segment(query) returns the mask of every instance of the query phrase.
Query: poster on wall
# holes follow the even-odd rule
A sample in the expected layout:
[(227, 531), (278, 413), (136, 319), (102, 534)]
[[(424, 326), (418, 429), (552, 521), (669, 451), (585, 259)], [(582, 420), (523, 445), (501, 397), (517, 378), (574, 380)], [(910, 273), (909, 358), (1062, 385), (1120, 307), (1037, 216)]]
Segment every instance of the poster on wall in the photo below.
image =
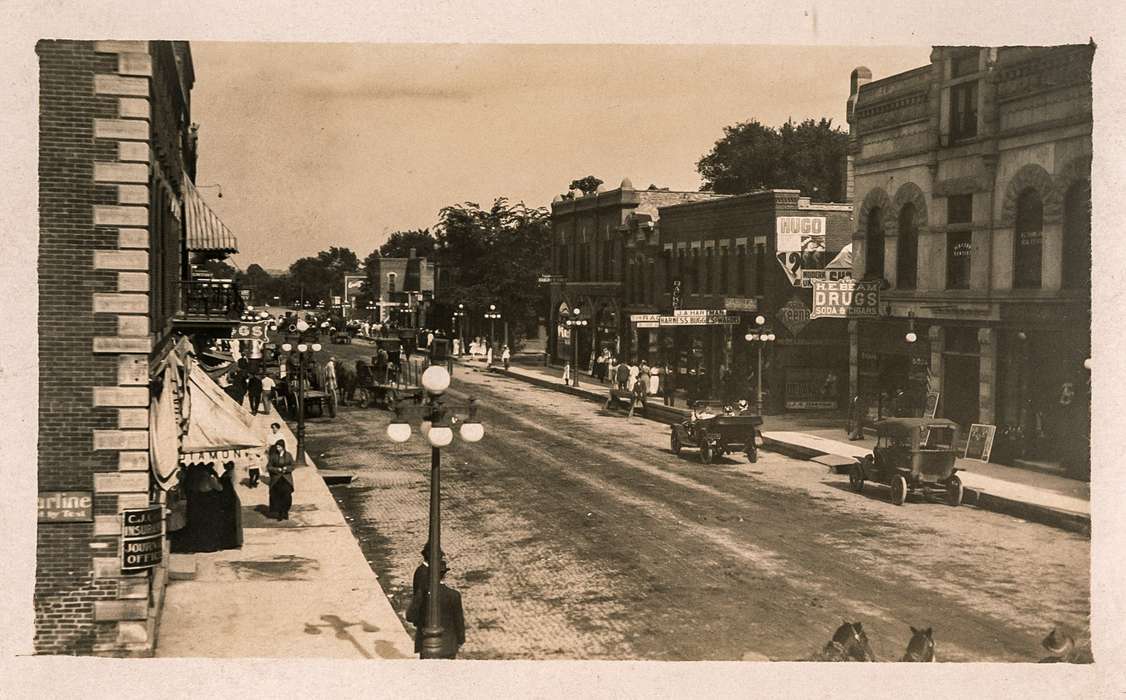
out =
[(827, 368), (809, 368), (787, 367), (785, 377), (785, 408), (796, 410), (837, 410), (840, 390), (840, 379), (836, 372)]
[(984, 424), (971, 424), (965, 451), (964, 457), (988, 463), (995, 434), (996, 426)]
[(813, 279), (803, 278), (803, 270), (823, 270), (826, 263), (826, 217), (800, 216), (776, 216), (776, 257), (786, 274), (792, 286), (803, 287), (812, 287)]
[(935, 418), (937, 413), (937, 409), (940, 397), (940, 393), (936, 392), (928, 392), (926, 396), (926, 401), (924, 411), (924, 417), (929, 418)]

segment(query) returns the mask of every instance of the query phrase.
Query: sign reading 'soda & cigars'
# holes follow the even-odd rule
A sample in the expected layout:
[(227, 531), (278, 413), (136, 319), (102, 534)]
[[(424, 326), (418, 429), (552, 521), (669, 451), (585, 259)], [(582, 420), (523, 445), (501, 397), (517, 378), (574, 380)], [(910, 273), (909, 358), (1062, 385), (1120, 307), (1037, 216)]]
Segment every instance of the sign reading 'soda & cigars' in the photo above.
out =
[(157, 504), (141, 509), (130, 509), (122, 512), (122, 564), (121, 569), (123, 573), (137, 572), (152, 568), (161, 563), (163, 547), (163, 507)]

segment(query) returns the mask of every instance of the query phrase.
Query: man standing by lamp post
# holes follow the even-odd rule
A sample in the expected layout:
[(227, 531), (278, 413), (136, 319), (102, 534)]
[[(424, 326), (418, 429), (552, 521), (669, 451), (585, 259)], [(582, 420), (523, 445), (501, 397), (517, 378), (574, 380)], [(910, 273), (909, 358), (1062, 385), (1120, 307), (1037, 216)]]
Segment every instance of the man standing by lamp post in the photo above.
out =
[(570, 316), (563, 321), (570, 331), (573, 356), (573, 361), (571, 365), (571, 374), (574, 388), (579, 386), (578, 373), (578, 346), (579, 342), (578, 333), (579, 328), (587, 325), (588, 321), (581, 317), (581, 310), (578, 306), (571, 309)]

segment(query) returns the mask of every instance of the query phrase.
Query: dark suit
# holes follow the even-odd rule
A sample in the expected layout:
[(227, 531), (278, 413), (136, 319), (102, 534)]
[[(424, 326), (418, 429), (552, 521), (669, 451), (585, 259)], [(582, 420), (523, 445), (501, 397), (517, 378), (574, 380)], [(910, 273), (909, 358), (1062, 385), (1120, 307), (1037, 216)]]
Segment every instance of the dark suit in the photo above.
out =
[[(439, 585), (439, 613), (442, 630), (440, 658), (455, 659), (459, 648), (465, 641), (465, 627), (464, 616), (460, 593), (444, 584)], [(421, 653), (424, 636), (423, 631), (427, 624), (428, 600), (428, 588), (424, 585), (419, 594), (415, 596), (407, 613), (407, 620), (416, 625), (415, 640), (415, 653)], [(416, 580), (420, 571), (426, 573), (426, 567), (420, 567), (416, 572)]]
[(275, 449), (271, 449), (268, 458), (267, 469), (269, 476), (269, 513), (281, 519), (287, 519), (292, 503), (292, 494), (294, 490), (294, 482), (292, 474), (294, 462), (292, 455), (286, 452), (279, 457)]

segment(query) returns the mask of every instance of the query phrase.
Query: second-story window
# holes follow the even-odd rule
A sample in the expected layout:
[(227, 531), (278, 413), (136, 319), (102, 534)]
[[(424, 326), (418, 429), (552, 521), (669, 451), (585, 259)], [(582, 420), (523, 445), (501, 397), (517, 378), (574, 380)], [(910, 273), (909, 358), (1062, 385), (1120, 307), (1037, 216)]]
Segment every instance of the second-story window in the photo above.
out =
[(390, 293), (397, 293), (397, 277), (396, 273), (389, 273), (387, 276), (387, 291)]
[(746, 245), (739, 245), (737, 248), (737, 293), (740, 295), (746, 295), (747, 268)]
[(1013, 285), (1017, 288), (1037, 288), (1041, 287), (1043, 209), (1041, 199), (1037, 191), (1030, 188), (1023, 191), (1018, 198), (1016, 215), (1014, 243), (1014, 272)]
[(884, 274), (884, 256), (885, 252), (884, 235), (882, 222), (883, 210), (874, 207), (868, 214), (865, 242), (865, 272), (868, 277), (882, 278)]
[(908, 203), (901, 208), (898, 221), (897, 274), (896, 286), (901, 289), (915, 289), (917, 284), (918, 252), (918, 231), (916, 223), (916, 209), (913, 203)]
[(755, 269), (754, 284), (756, 296), (763, 296), (765, 291), (766, 255), (766, 246), (762, 243), (755, 243)]
[(977, 104), (978, 98), (977, 81), (970, 81), (953, 86), (950, 90), (950, 134), (953, 141), (971, 138), (977, 136), (978, 108)]

